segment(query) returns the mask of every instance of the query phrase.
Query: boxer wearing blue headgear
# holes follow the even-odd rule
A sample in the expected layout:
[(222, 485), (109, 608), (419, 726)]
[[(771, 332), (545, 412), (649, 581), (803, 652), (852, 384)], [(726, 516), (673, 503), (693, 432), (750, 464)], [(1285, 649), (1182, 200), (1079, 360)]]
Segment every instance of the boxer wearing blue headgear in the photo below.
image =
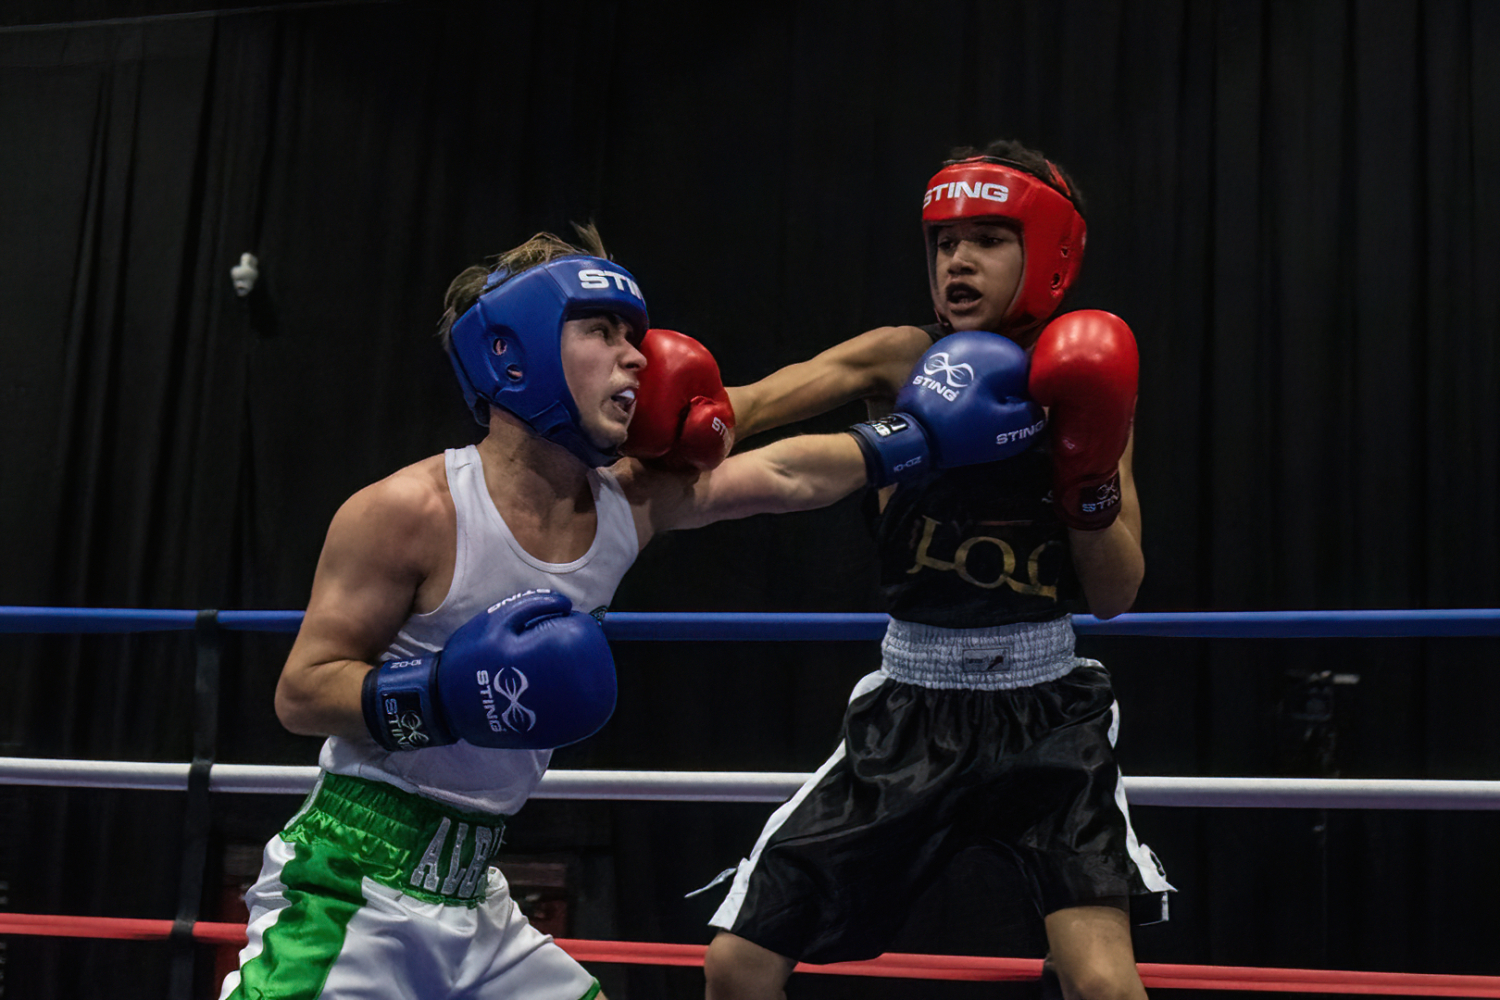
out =
[[(339, 509), (329, 527), (303, 621), (276, 688), (277, 717), (294, 733), (325, 736), (316, 791), (284, 830), (267, 845), (262, 877), (246, 895), (251, 917), (240, 969), (224, 980), (225, 1000), (327, 997), (512, 996), (536, 1000), (605, 1000), (592, 976), (522, 916), (497, 869), (489, 867), (507, 825), (543, 778), (553, 748), (586, 739), (610, 718), (616, 695), (614, 664), (600, 621), (625, 571), (655, 533), (772, 511), (804, 510), (832, 503), (865, 482), (864, 459), (851, 436), (800, 436), (682, 472), (627, 456), (604, 469), (630, 429), (637, 387), (653, 400), (661, 448), (683, 447), (674, 410), (700, 408), (701, 380), (663, 379), (663, 373), (704, 368), (645, 345), (646, 307), (630, 273), (609, 262), (590, 228), (580, 249), (545, 233), (500, 256), (497, 267), (470, 267), (449, 286), (442, 330), (469, 404), (488, 431), (480, 442), (426, 458), (360, 490)], [(690, 441), (682, 458), (715, 452)], [(653, 388), (639, 379), (648, 364), (659, 374)]]
[(514, 274), (502, 268), (491, 273), (478, 300), (451, 325), (449, 354), (467, 403), (481, 426), (489, 427), (489, 405), (499, 406), (518, 417), (543, 438), (563, 446), (590, 467), (608, 466), (619, 458), (617, 447), (601, 447), (584, 429), (579, 408), (567, 383), (562, 357), (563, 327), (568, 320), (603, 314), (614, 315), (632, 331), (632, 342), (638, 343), (648, 327), (645, 301), (633, 276), (617, 265), (600, 257), (572, 254)]

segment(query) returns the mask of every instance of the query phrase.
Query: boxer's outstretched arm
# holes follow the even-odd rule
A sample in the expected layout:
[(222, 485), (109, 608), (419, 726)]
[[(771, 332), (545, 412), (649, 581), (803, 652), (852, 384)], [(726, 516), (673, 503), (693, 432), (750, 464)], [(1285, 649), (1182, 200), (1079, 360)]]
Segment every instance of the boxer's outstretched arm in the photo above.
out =
[(846, 433), (819, 435), (801, 435), (729, 457), (715, 469), (695, 474), (675, 472), (628, 461), (615, 466), (615, 472), (632, 504), (641, 546), (658, 531), (697, 527), (715, 522), (765, 513), (782, 513), (813, 509), (831, 504), (867, 483), (865, 459), (856, 438)]
[(739, 441), (766, 430), (812, 417), (858, 399), (892, 399), (918, 359), (932, 344), (931, 338), (919, 327), (880, 327), (838, 344), (807, 361), (789, 365), (752, 384), (727, 389), (736, 418), (736, 436)]
[(289, 731), (303, 735), (363, 738), (368, 735), (360, 699), (364, 676), (387, 648), (411, 610), (427, 566), (434, 512), (425, 509), (432, 500), (413, 483), (397, 476), (365, 488), (345, 502), (331, 522), (318, 562), (306, 613), (279, 680), (274, 701), (278, 718)]

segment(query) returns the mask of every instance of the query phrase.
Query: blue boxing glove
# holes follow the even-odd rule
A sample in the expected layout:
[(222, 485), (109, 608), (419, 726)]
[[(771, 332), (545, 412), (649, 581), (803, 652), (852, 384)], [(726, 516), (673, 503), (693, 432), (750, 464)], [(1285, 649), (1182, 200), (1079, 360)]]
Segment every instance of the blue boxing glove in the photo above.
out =
[(386, 662), (366, 674), (361, 696), (365, 722), (376, 741), (388, 750), (412, 750), (464, 741), (480, 747), (533, 750), (550, 749), (580, 741), (600, 729), (613, 713), (616, 697), (616, 676), (611, 652), (601, 626), (593, 617), (573, 610), (568, 597), (545, 589), (514, 595), (479, 613), (454, 632), (441, 652), (419, 659)]
[(885, 486), (928, 471), (1008, 459), (1032, 446), (1047, 423), (1042, 408), (1027, 396), (1028, 360), (1023, 348), (1003, 336), (981, 331), (963, 331), (941, 338), (924, 354), (897, 395), (894, 413), (881, 419), (854, 425), (850, 430), (862, 446), (870, 485)]

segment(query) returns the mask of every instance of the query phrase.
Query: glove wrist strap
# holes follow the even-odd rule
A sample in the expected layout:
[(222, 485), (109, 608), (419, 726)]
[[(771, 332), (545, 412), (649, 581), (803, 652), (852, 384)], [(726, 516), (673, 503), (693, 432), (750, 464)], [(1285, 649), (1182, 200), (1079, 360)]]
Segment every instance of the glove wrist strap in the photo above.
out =
[(1110, 477), (1075, 484), (1058, 490), (1057, 508), (1059, 516), (1068, 527), (1080, 530), (1102, 530), (1109, 527), (1117, 517), (1121, 506), (1120, 477), (1116, 470)]
[(849, 430), (859, 444), (864, 457), (868, 484), (877, 488), (912, 478), (928, 470), (930, 448), (926, 433), (917, 421), (907, 414), (898, 412), (876, 420), (853, 425)]
[(362, 709), (366, 725), (376, 742), (389, 751), (404, 751), (451, 744), (457, 741), (445, 723), (442, 711), (432, 694), (440, 654), (411, 660), (388, 661), (369, 671), (364, 678), (361, 694)]

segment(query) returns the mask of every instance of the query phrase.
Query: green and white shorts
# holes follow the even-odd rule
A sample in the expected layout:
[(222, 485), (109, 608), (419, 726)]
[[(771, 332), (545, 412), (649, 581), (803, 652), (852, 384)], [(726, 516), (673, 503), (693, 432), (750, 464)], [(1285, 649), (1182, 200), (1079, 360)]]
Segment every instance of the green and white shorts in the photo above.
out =
[(261, 875), (246, 897), (251, 910), (247, 945), (240, 954), (240, 969), (226, 978), (220, 1000), (383, 1000), (397, 997), (553, 1000), (591, 1000), (600, 993), (597, 981), (547, 936), (531, 926), (517, 907), (500, 872), (486, 864), (500, 844), (505, 817), (462, 813), (382, 783), (346, 776), (324, 774), (303, 808), (266, 847)]

